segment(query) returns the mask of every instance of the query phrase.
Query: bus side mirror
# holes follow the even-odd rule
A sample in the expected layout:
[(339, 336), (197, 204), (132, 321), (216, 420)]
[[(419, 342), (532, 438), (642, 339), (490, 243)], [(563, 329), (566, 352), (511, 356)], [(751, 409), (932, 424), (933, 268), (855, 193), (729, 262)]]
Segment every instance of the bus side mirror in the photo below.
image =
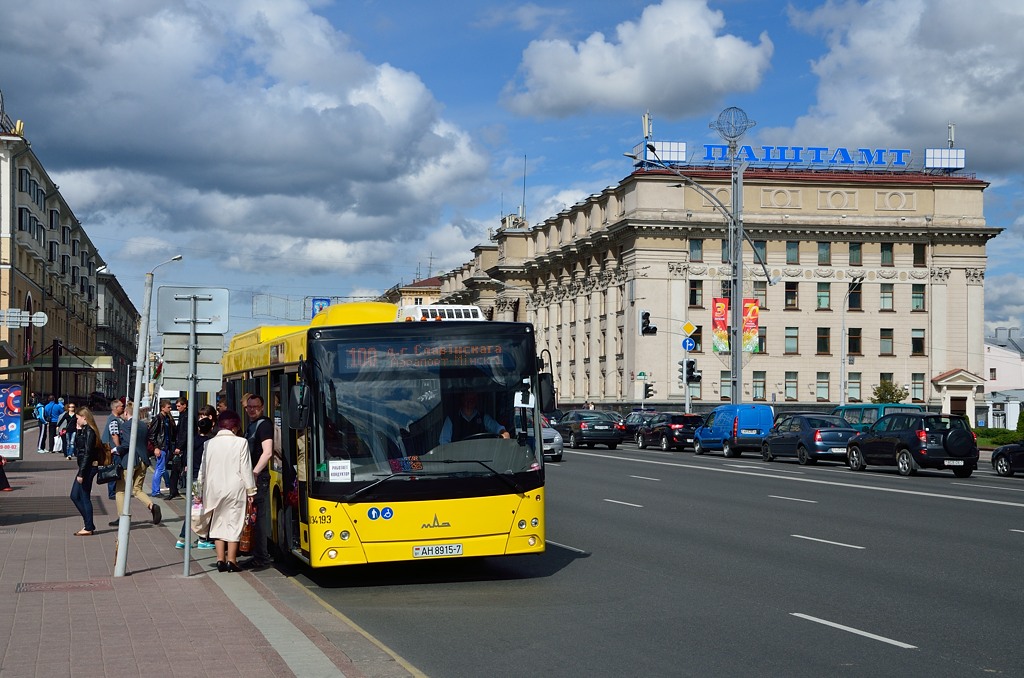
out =
[(289, 395), (289, 427), (293, 429), (303, 429), (307, 428), (309, 424), (310, 402), (310, 396), (309, 389), (303, 382), (292, 386)]
[(556, 407), (554, 385), (552, 373), (539, 373), (538, 380), (540, 403), (540, 412), (552, 412)]

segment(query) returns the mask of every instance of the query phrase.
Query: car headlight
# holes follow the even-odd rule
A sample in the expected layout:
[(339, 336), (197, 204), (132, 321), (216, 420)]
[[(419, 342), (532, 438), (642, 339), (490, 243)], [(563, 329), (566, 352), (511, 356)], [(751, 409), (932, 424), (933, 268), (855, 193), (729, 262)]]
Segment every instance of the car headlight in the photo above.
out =
[(562, 442), (562, 438), (560, 434), (556, 432), (553, 439), (553, 442), (557, 443), (561, 443)]

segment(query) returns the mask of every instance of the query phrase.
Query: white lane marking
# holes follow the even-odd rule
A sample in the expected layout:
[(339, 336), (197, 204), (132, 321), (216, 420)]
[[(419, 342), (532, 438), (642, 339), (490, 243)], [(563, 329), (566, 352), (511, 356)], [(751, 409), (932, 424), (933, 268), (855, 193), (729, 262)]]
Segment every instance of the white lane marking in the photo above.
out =
[(579, 549), (550, 540), (546, 540), (546, 543), (554, 546), (574, 552), (580, 554), (587, 555), (586, 551)]
[(1011, 532), (1024, 533), (1024, 530), (1016, 529), (1010, 529)]
[(792, 534), (791, 537), (812, 541), (822, 543), (860, 550), (863, 550), (867, 547), (848, 544), (800, 535)]
[(816, 504), (819, 502), (813, 500), (809, 500), (790, 497), (774, 495), (767, 495), (771, 498), (805, 503)]
[(620, 501), (609, 499), (604, 499), (603, 501), (611, 503), (629, 506), (639, 508), (643, 508), (643, 505), (636, 504)]
[(881, 636), (826, 620), (799, 613), (789, 613), (793, 616), (824, 625), (859, 635), (868, 638), (906, 649), (917, 649), (917, 647), (912, 645)]
[(660, 482), (661, 478), (654, 478), (641, 476), (631, 475), (628, 477), (632, 478), (651, 481)]
[(1009, 491), (1024, 492), (1024, 488), (1014, 488), (997, 486), (993, 486), (970, 483), (961, 483), (953, 482), (949, 485), (955, 485), (960, 486), (981, 488), (1002, 490)]
[[(847, 488), (934, 498), (1013, 507), (1024, 508), (1024, 503), (979, 498), (883, 487), (878, 487), (856, 483), (847, 483), (809, 478), (796, 478), (766, 473), (753, 473), (741, 470), (727, 469), (715, 466), (705, 466), (675, 462), (667, 462), (623, 457), (615, 455), (584, 452), (577, 452), (575, 454), (628, 462), (647, 464), (652, 464), (722, 473), (783, 480)], [(886, 476), (878, 476), (880, 480)]]

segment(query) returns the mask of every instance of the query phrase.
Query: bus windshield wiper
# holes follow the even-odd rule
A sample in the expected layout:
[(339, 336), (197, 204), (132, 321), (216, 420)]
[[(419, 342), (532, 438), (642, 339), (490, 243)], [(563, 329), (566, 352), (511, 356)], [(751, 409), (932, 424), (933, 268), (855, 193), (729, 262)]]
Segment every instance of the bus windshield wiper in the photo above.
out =
[(524, 495), (525, 491), (521, 487), (513, 478), (510, 478), (504, 474), (500, 473), (488, 464), (493, 460), (461, 459), (444, 459), (439, 461), (444, 464), (459, 463), (475, 463), (482, 466), (504, 482), (511, 488), (516, 491), (519, 495)]
[(429, 473), (419, 472), (402, 471), (389, 474), (361, 488), (342, 498), (342, 503), (350, 503), (361, 496), (367, 493), (374, 488), (396, 477), (407, 477), (431, 475), (438, 475)]

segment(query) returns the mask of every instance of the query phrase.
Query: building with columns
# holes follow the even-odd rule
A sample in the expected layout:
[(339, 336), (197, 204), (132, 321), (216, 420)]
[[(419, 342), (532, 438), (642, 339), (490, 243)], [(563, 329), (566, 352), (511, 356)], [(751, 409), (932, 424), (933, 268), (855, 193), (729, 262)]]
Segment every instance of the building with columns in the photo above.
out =
[[(780, 409), (828, 409), (842, 401), (870, 401), (873, 388), (885, 380), (909, 389), (909, 400), (933, 409), (971, 415), (972, 421), (985, 412), (984, 281), (987, 242), (1002, 231), (985, 223), (982, 198), (987, 183), (956, 168), (922, 166), (905, 150), (837, 149), (821, 167), (796, 151), (799, 162), (758, 161), (749, 146), (740, 148), (750, 164), (743, 177), (742, 216), (745, 232), (743, 298), (757, 301), (754, 352), (743, 352), (742, 402), (766, 402)], [(728, 329), (714, 318), (715, 299), (729, 299), (732, 276), (727, 213), (665, 166), (641, 157), (623, 180), (532, 226), (513, 216), (505, 218), (489, 243), (473, 249), (473, 260), (441, 277), (441, 303), (475, 303), (494, 310), (494, 318), (532, 322), (537, 328), (539, 348), (550, 352), (560, 404), (592, 402), (611, 407), (629, 407), (641, 402), (640, 371), (654, 384), (653, 404), (662, 409), (683, 409), (687, 388), (678, 378), (686, 321), (693, 324), (694, 349), (684, 355), (696, 359), (703, 381), (688, 385), (694, 411), (702, 412), (731, 398)], [(730, 166), (708, 151), (703, 162), (672, 164), (725, 205), (732, 203)], [(657, 331), (640, 334), (640, 313), (647, 312)], [(717, 351), (715, 333), (727, 343)]]

